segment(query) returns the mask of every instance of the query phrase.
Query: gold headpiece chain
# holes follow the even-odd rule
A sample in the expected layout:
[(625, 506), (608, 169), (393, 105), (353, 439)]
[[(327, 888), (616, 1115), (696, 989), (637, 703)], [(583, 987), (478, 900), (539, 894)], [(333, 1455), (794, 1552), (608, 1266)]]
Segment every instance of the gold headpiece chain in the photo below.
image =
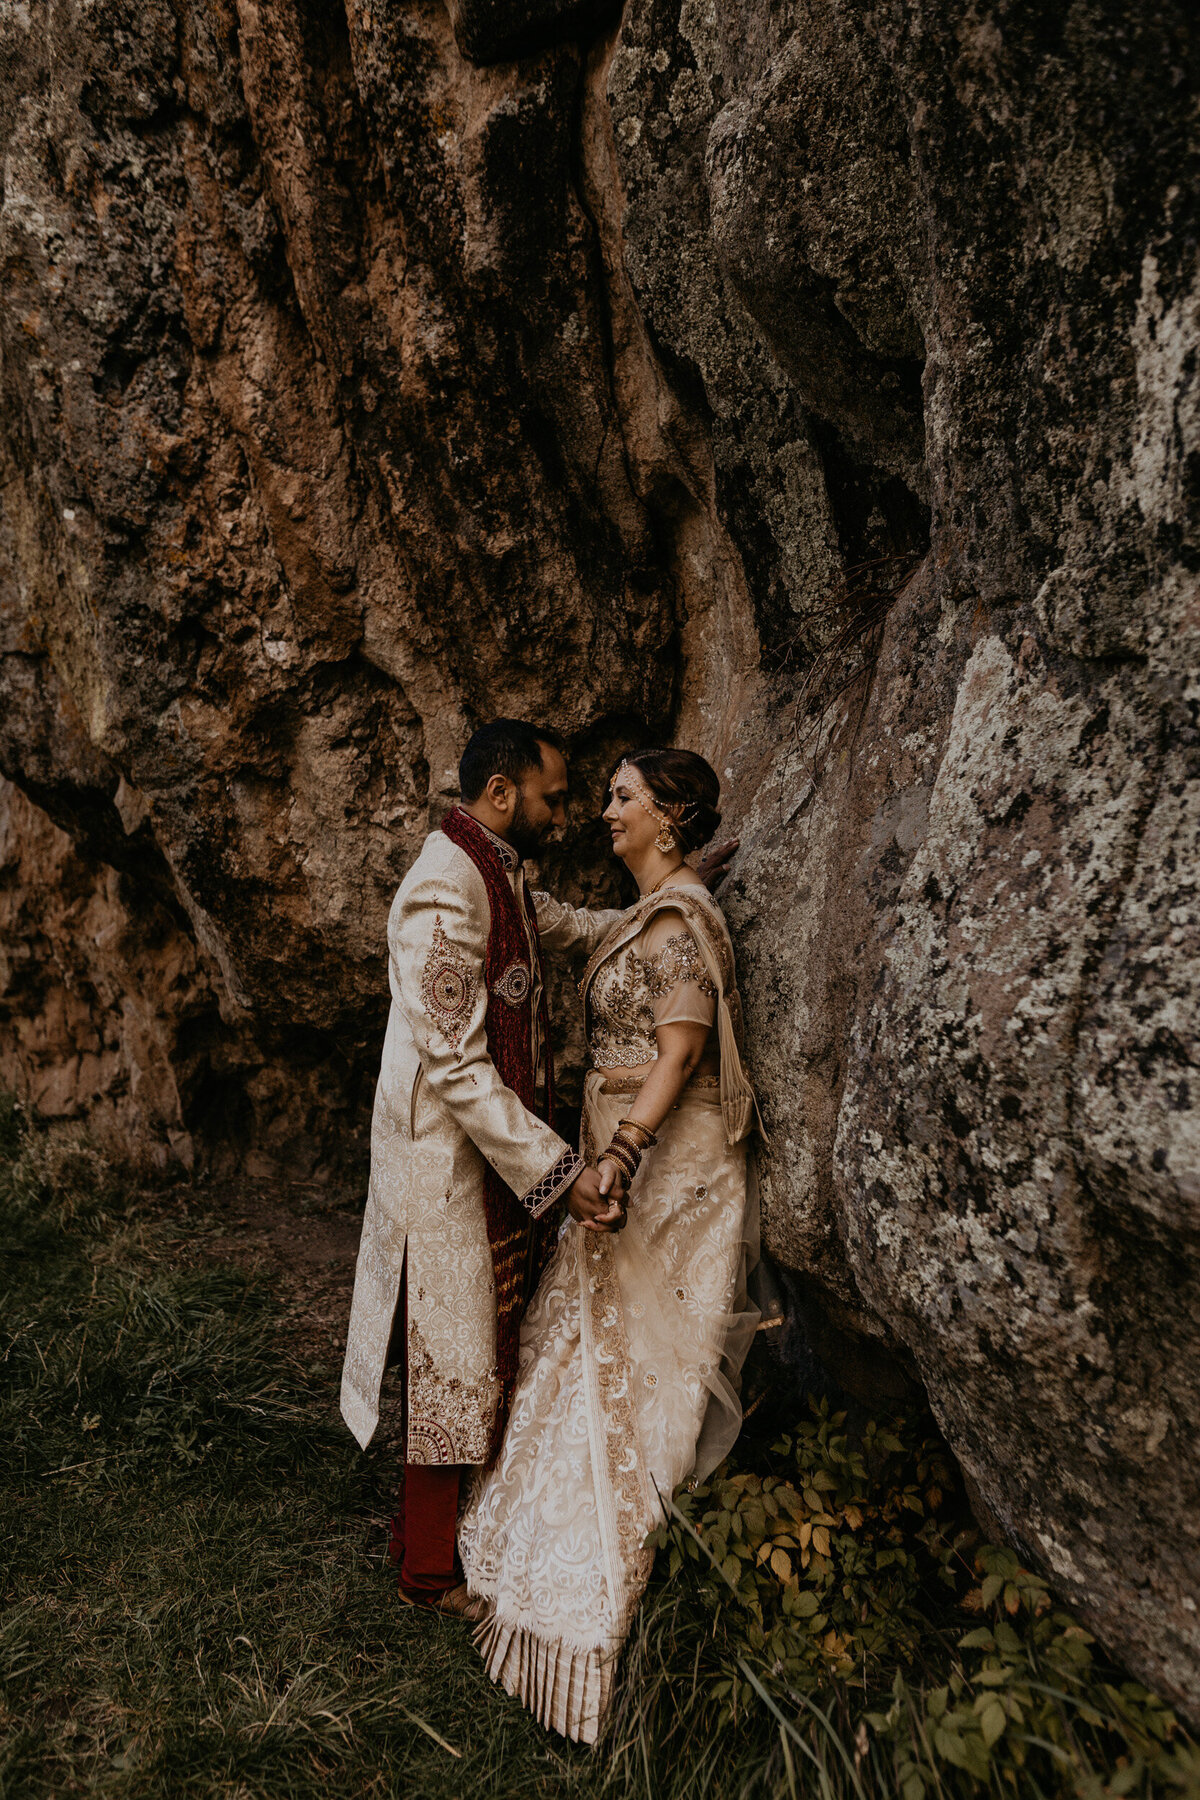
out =
[[(639, 770), (624, 758), (615, 771), (610, 783), (610, 790), (615, 787), (618, 780), (623, 777), (634, 801), (657, 822), (660, 828), (655, 841), (657, 848), (665, 855), (677, 844), (676, 823), (657, 806), (650, 790), (643, 780)], [(695, 802), (684, 805), (681, 816), (686, 817), (688, 813), (700, 810)]]

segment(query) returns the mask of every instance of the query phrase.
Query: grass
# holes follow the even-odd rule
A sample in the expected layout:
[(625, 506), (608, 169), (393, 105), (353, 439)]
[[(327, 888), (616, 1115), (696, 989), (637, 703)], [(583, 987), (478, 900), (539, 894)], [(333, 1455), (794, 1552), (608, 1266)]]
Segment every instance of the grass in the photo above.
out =
[(17, 1139), (10, 1117), (0, 1176), (6, 1256), (0, 1436), (9, 1448), (2, 1479), (4, 1612), (0, 1628), (0, 1795), (9, 1800), (88, 1794), (179, 1797), (567, 1795), (599, 1793), (593, 1759), (545, 1736), (514, 1704), (499, 1704), (462, 1625), (400, 1605), (383, 1557), (395, 1469), (387, 1449), (363, 1456), (335, 1416), (328, 1373), (317, 1380), (280, 1334), (281, 1309), (260, 1279), (207, 1259), (203, 1225), (164, 1216), (163, 1197), (123, 1182), (86, 1146)]
[[(742, 1471), (681, 1499), (631, 1640), (610, 1732), (597, 1755), (545, 1733), (485, 1679), (465, 1625), (402, 1606), (384, 1558), (396, 1453), (386, 1443), (362, 1455), (336, 1417), (334, 1356), (280, 1283), (233, 1261), (197, 1190), (168, 1193), (142, 1187), (81, 1140), (26, 1131), (13, 1109), (0, 1109), (0, 1227), (6, 1249), (0, 1314), (0, 1438), (9, 1449), (1, 1475), (4, 1613), (0, 1619), (0, 1800), (55, 1800), (75, 1794), (161, 1800), (322, 1800), (353, 1796), (637, 1797), (637, 1800), (755, 1800), (815, 1796), (1184, 1793), (1188, 1747), (1167, 1714), (1157, 1774), (1125, 1755), (1145, 1720), (1140, 1712), (1125, 1737), (1093, 1733), (1091, 1756), (1070, 1763), (1070, 1780), (1040, 1785), (1009, 1761), (981, 1781), (933, 1754), (923, 1762), (903, 1747), (957, 1731), (962, 1695), (929, 1712), (956, 1665), (966, 1669), (969, 1704), (983, 1663), (998, 1652), (949, 1650), (943, 1621), (898, 1649), (910, 1619), (874, 1639), (871, 1681), (857, 1686), (848, 1647), (856, 1630), (831, 1612), (822, 1638), (806, 1636), (816, 1610), (794, 1613), (799, 1526), (779, 1511), (786, 1490), (799, 1493), (842, 1442), (829, 1422), (772, 1444), (771, 1433), (749, 1432), (741, 1449)], [(849, 1536), (831, 1526), (834, 1559), (889, 1531), (888, 1498)], [(911, 1711), (912, 1729), (887, 1726), (888, 1707)], [(1106, 1744), (1113, 1767), (1095, 1770), (1095, 1742)], [(842, 1507), (835, 1492), (810, 1495), (823, 1506)]]

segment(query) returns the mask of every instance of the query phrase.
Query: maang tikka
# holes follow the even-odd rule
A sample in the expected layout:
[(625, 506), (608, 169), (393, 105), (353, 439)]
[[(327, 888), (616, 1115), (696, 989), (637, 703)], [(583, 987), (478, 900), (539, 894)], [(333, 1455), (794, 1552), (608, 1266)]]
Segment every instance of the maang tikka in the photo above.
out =
[(651, 794), (635, 767), (624, 759), (614, 773), (610, 785), (611, 790), (623, 775), (634, 799), (650, 816), (658, 822), (660, 827), (655, 839), (655, 847), (663, 854), (668, 854), (677, 843), (674, 823), (654, 802)]

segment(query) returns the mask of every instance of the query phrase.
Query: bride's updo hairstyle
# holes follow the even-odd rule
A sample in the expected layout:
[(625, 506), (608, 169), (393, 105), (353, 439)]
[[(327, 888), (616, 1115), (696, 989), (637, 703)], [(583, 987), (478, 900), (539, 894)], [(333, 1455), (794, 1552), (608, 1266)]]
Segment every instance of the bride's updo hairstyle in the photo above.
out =
[(721, 817), (719, 809), (720, 783), (715, 771), (703, 757), (689, 750), (674, 748), (651, 748), (629, 753), (624, 759), (636, 769), (670, 820), (681, 849), (685, 855), (707, 844), (719, 828)]

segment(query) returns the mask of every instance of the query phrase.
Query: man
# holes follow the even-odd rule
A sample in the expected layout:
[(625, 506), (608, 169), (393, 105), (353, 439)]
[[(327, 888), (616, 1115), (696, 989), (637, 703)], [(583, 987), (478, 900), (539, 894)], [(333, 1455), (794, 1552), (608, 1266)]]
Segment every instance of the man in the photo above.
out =
[(342, 1414), (364, 1448), (378, 1423), (379, 1392), (395, 1327), (401, 1343), (406, 1409), (404, 1511), (395, 1531), (403, 1594), (453, 1612), (468, 1608), (454, 1549), (461, 1470), (487, 1461), (500, 1440), (515, 1379), (520, 1315), (548, 1246), (544, 1218), (564, 1198), (572, 1217), (587, 1229), (619, 1229), (624, 1222), (623, 1192), (602, 1193), (600, 1179), (553, 1129), (553, 1076), (540, 946), (591, 950), (622, 915), (617, 911), (587, 912), (539, 897), (541, 925), (521, 865), (566, 818), (567, 770), (557, 734), (519, 721), (497, 720), (474, 733), (460, 762), (461, 803), (430, 836), (397, 893), (388, 921), (391, 1008), (374, 1108), (370, 1186), (358, 1259), (342, 1386)]

